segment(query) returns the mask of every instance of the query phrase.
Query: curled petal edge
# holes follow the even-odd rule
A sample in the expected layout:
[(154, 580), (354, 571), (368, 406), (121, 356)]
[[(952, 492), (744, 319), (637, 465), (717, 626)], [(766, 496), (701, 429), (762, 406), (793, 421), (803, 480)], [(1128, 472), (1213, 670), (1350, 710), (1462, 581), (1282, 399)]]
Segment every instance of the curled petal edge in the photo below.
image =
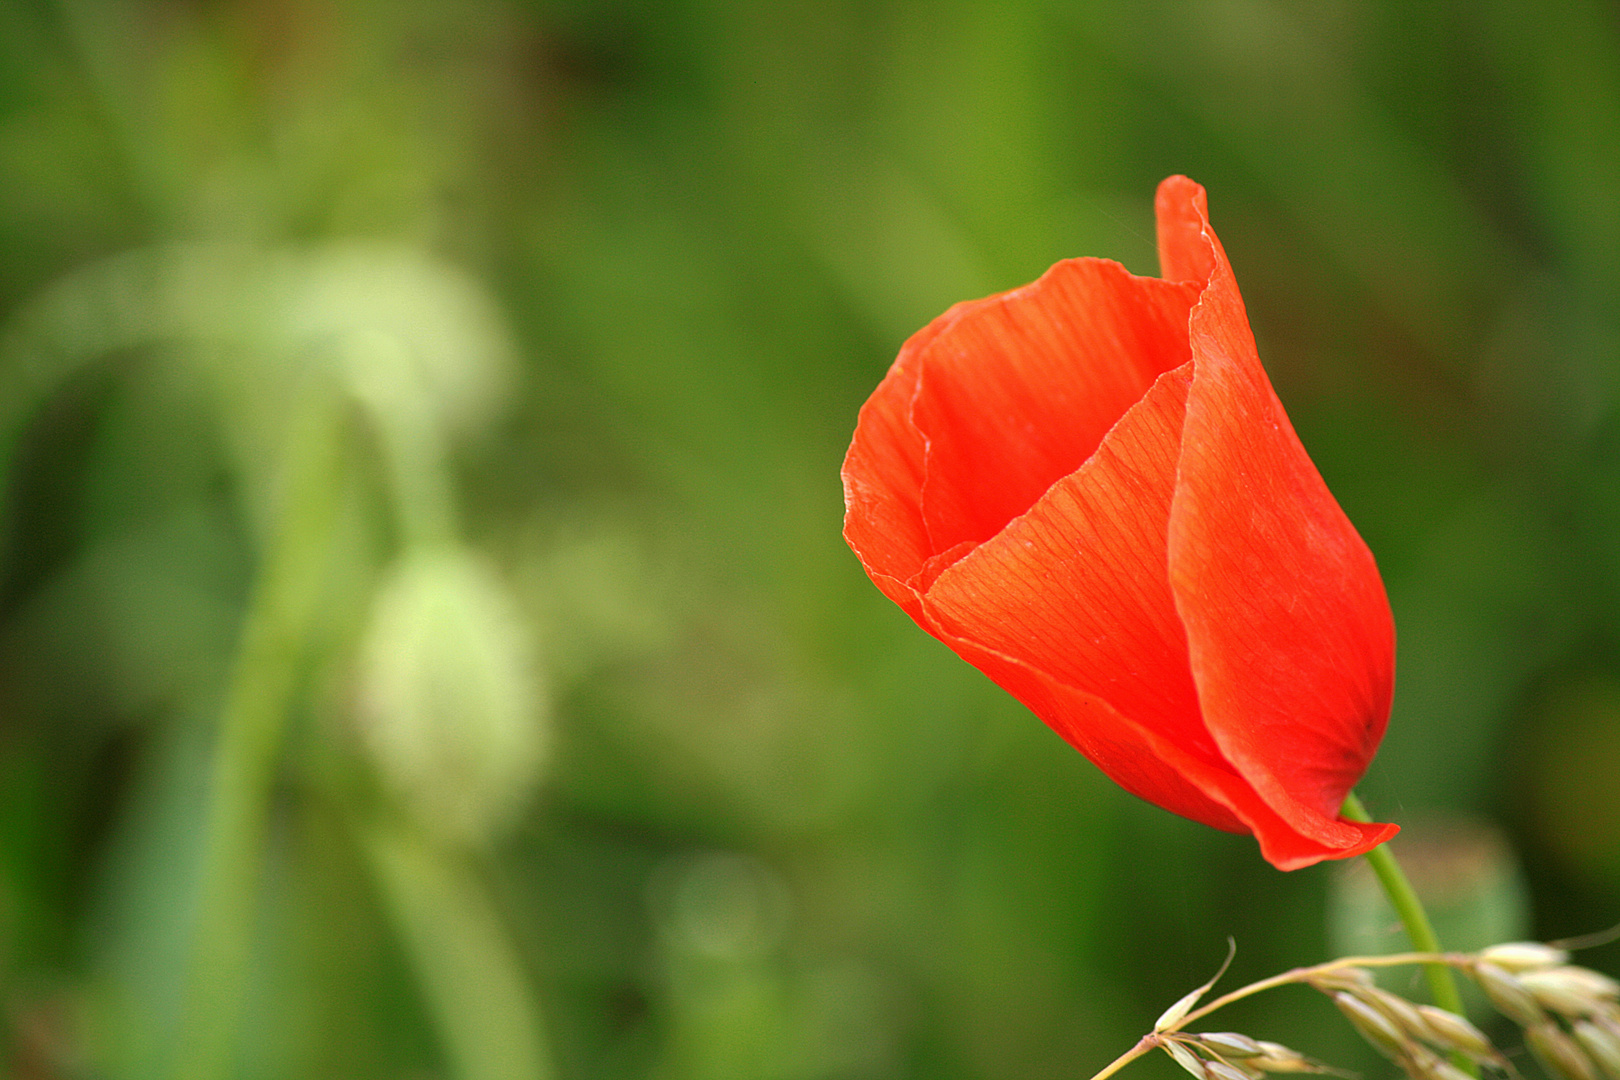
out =
[[(1170, 575), (1207, 727), (1233, 768), (1293, 827), (1331, 842), (1345, 827), (1329, 817), (1371, 761), (1385, 728), (1391, 705), (1394, 640), (1393, 623), (1374, 560), (1312, 464), (1263, 371), (1230, 263), (1208, 220), (1204, 189), (1182, 176), (1164, 181), (1156, 200), (1165, 275), (1202, 280), (1202, 291), (1188, 319), (1195, 373), (1188, 403), (1177, 493), (1171, 509)], [(1261, 655), (1234, 645), (1245, 638), (1273, 642), (1278, 647)]]
[[(1400, 831), (1397, 825), (1322, 818), (1312, 835), (1302, 832), (1276, 812), (1244, 778), (1189, 754), (1125, 717), (1105, 701), (1067, 685), (1017, 659), (948, 633), (930, 623), (924, 623), (936, 637), (1013, 695), (1128, 792), (1183, 816), (1224, 831), (1253, 833), (1266, 860), (1282, 871), (1300, 869), (1325, 860), (1351, 858), (1379, 846)], [(1133, 771), (1107, 760), (1109, 746), (1123, 750), (1119, 760), (1147, 766)], [(1080, 718), (1088, 715), (1096, 718), (1088, 724)]]

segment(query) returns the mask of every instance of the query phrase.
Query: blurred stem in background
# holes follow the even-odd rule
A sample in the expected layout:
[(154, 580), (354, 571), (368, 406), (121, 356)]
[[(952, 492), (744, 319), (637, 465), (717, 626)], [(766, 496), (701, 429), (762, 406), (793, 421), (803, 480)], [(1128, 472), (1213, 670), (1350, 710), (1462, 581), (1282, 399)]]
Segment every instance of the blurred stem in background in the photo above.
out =
[(332, 533), (342, 492), (345, 404), (327, 378), (311, 376), (292, 421), (284, 455), (281, 485), (274, 497), (277, 520), (252, 590), (217, 736), (200, 893), (175, 1072), (179, 1080), (208, 1080), (229, 1074), (257, 910), (267, 817), (289, 715), (295, 704), (309, 636), (328, 577)]
[[(539, 1005), (477, 867), (489, 837), (506, 823), (533, 786), (543, 755), (529, 636), (503, 585), (473, 552), (457, 542), (442, 446), (425, 401), (396, 394), (397, 411), (371, 410), (392, 483), (404, 549), (378, 588), (358, 662), (358, 707), (372, 764), (400, 810), (385, 824), (358, 826), (359, 842), (439, 1030), (453, 1074), (465, 1080), (541, 1080), (550, 1075)], [(310, 647), (338, 557), (334, 528), (351, 466), (344, 453), (359, 409), (321, 369), (316, 369), (292, 412), (280, 483), (271, 495), (275, 524), (249, 604), (215, 755), (200, 898), (178, 1047), (176, 1080), (211, 1080), (230, 1075), (249, 956), (255, 940), (267, 817), (290, 713), (296, 708)], [(379, 335), (349, 334), (339, 339), (347, 350), (390, 350), (381, 362), (409, 369), (408, 345)]]
[(463, 1080), (549, 1080), (551, 1073), (540, 1013), (527, 977), (508, 933), (471, 858), (447, 845), (433, 843), (417, 830), (394, 823), (378, 822), (361, 828), (361, 841), (439, 1030), (453, 1074)]
[(416, 407), (372, 411), (383, 449), (398, 519), (406, 548), (429, 548), (454, 543), (458, 533), (454, 503), (446, 468), (442, 436), (419, 400), (412, 400), (409, 404)]
[[(215, 392), (211, 407), (257, 433), (236, 463), (263, 536), (228, 672), (209, 773), (200, 871), (183, 971), (179, 1023), (165, 1052), (175, 1077), (198, 1080), (234, 1075), (244, 1050), (240, 1021), (250, 973), (263, 963), (266, 841), (274, 790), (289, 771), (356, 816), (375, 813), (370, 798), (327, 777), (303, 775), (285, 752), (287, 730), (318, 696), (312, 675), (336, 658), (358, 683), (339, 723), (361, 727), (358, 744), (333, 727), (317, 737), (369, 752), (369, 764), (403, 814), (386, 840), (359, 843), (458, 1076), (544, 1076), (549, 1073), (537, 999), (476, 867), (531, 793), (545, 757), (545, 714), (530, 622), (495, 567), (459, 538), (446, 443), (447, 417), (482, 418), (477, 402), (506, 355), (492, 312), (474, 285), (448, 268), (409, 252), (336, 249), (216, 260), (202, 249), (140, 250), (64, 276), (15, 317), (0, 348), (8, 362), (0, 445), (9, 451), (27, 417), (85, 366), (121, 349), (147, 348)], [(379, 581), (370, 566), (351, 496), (368, 487), (359, 470), (378, 458), (400, 550)], [(501, 987), (502, 1009), (469, 1008), (444, 986), (458, 979)], [(370, 601), (371, 620), (354, 640), (356, 605)], [(146, 998), (134, 1010), (150, 1021), (157, 1006)]]

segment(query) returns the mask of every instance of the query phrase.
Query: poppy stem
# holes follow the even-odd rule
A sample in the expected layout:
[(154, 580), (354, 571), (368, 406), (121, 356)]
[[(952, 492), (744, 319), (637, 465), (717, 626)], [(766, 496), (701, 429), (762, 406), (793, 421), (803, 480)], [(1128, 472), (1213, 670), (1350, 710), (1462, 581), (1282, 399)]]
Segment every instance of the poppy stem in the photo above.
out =
[[(1419, 952), (1440, 953), (1441, 947), (1421, 901), (1386, 843), (1366, 852), (1364, 857), (1373, 870), (1405, 928), (1413, 948)], [(1424, 964), (1427, 983), (1435, 1005), (1459, 1016), (1465, 1015), (1460, 995), (1450, 967), (1442, 963)], [(1351, 821), (1365, 823), (1372, 820), (1353, 790), (1346, 797), (1341, 809), (1342, 816)]]

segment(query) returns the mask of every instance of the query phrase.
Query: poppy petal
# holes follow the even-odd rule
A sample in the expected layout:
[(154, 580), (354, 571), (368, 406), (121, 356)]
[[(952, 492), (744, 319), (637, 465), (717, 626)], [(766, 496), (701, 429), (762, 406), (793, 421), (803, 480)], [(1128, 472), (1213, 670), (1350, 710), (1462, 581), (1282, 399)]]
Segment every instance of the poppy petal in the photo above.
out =
[(881, 590), (915, 619), (920, 619), (920, 598), (906, 583), (930, 555), (920, 510), (925, 442), (910, 420), (911, 402), (916, 390), (920, 350), (950, 316), (949, 312), (910, 339), (880, 385), (860, 410), (857, 426), (841, 472), (846, 508), (844, 537)]
[[(1228, 832), (1251, 832), (1247, 824), (1226, 805), (1207, 794), (1206, 789), (1220, 790), (1221, 784), (1207, 781), (1211, 766), (1178, 748), (1173, 740), (1159, 739), (1124, 717), (1106, 701), (1061, 682), (1017, 658), (1002, 654), (940, 628), (934, 633), (953, 650), (1021, 702), (1126, 791), (1187, 818)], [(1228, 774), (1232, 782), (1243, 783), (1235, 774)]]
[[(1371, 761), (1385, 728), (1392, 695), (1393, 620), (1372, 556), (1331, 495), (1305, 452), (1261, 367), (1240, 296), (1224, 251), (1205, 220), (1201, 236), (1211, 276), (1189, 323), (1194, 372), (1186, 409), (1178, 484), (1170, 515), (1169, 579), (1187, 635), (1191, 667), (1209, 733), (1236, 769), (1291, 828), (1329, 848), (1359, 848), (1367, 830), (1337, 817), (1339, 805)], [(1167, 264), (1197, 267), (1185, 223), (1203, 213), (1201, 188), (1171, 219)]]
[(910, 339), (862, 414), (845, 464), (846, 536), (875, 582), (923, 627), (1012, 693), (1128, 791), (1213, 827), (1254, 834), (1265, 858), (1284, 870), (1365, 852), (1397, 831), (1394, 825), (1351, 823), (1338, 817), (1340, 802), (1371, 761), (1388, 717), (1393, 675), (1393, 625), (1374, 561), (1307, 458), (1261, 368), (1232, 271), (1208, 221), (1204, 190), (1184, 177), (1171, 177), (1159, 189), (1157, 204), (1163, 280), (1135, 278), (1110, 261), (1086, 259), (1061, 262), (1031, 286), (954, 307)]
[(1052, 486), (1033, 507), (939, 575), (924, 597), (925, 612), (942, 630), (996, 652), (1017, 657), (1060, 682), (1105, 701), (1124, 716), (1214, 762), (1222, 758), (1200, 719), (1197, 690), (1191, 678), (1185, 636), (1165, 574), (1169, 520), (1191, 364), (1161, 375), (1150, 391), (1123, 416), (1085, 465)]
[(1360, 837), (1350, 845), (1325, 845), (1293, 829), (1239, 776), (1186, 752), (1175, 740), (1158, 737), (1117, 712), (1107, 702), (1063, 684), (1019, 660), (987, 650), (977, 644), (940, 633), (941, 640), (1037, 714), (1126, 791), (1184, 817), (1228, 832), (1249, 833), (1257, 838), (1263, 858), (1281, 870), (1296, 870), (1325, 860), (1356, 856), (1388, 840), (1399, 828), (1388, 824), (1355, 825)]
[(1160, 374), (1187, 361), (1186, 316), (1197, 294), (1193, 288), (1133, 276), (1116, 263), (1095, 258), (1059, 262), (1034, 284), (954, 310), (958, 315), (919, 350), (921, 365), (911, 417), (927, 442), (921, 510), (933, 552), (962, 543), (986, 541), (1032, 505), (1055, 481), (1074, 472), (1093, 454), (1104, 435)]

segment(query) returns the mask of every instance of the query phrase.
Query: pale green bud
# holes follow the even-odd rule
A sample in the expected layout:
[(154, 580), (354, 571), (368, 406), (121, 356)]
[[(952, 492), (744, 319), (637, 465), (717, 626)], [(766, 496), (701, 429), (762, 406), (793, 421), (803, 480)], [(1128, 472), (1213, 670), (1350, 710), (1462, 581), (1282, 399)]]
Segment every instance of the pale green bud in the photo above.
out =
[(387, 787), (426, 831), (459, 842), (477, 842), (515, 815), (538, 776), (547, 748), (549, 731), (543, 715), (530, 634), (520, 612), (492, 570), (470, 551), (452, 548), (418, 553), (400, 561), (379, 590), (359, 656), (357, 709), (362, 740)]

